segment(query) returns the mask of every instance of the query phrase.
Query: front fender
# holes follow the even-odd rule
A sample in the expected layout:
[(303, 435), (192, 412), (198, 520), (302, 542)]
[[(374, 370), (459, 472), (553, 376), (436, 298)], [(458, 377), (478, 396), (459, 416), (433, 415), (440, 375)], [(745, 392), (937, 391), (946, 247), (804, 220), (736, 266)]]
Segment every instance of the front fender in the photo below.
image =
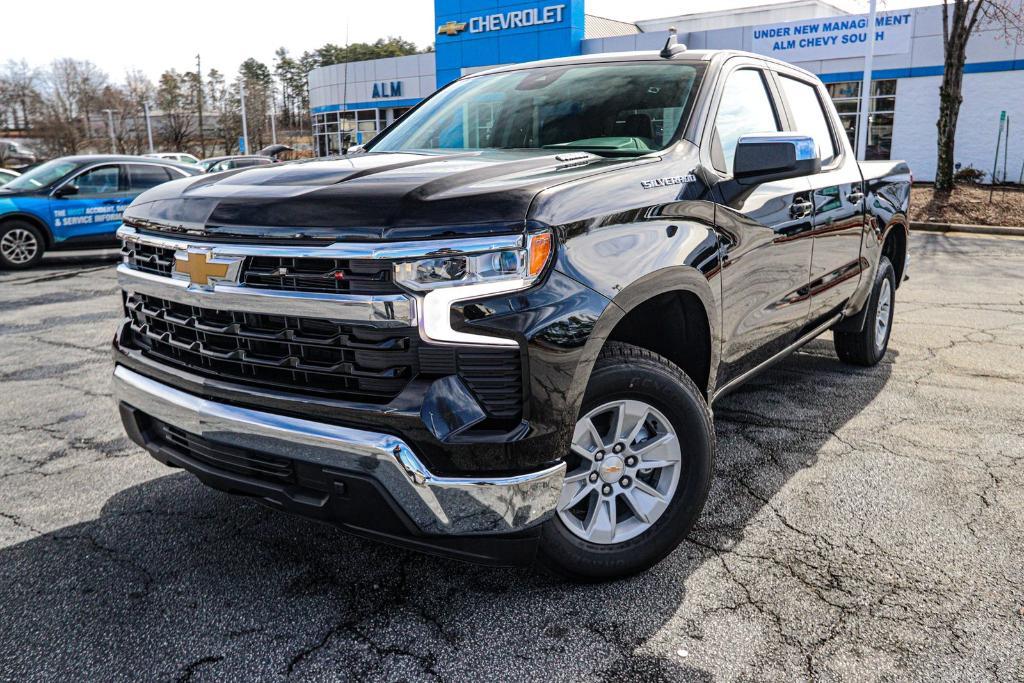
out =
[(565, 247), (559, 252), (557, 268), (571, 277), (609, 298), (613, 305), (607, 307), (595, 324), (580, 356), (574, 375), (576, 379), (570, 399), (577, 412), (593, 367), (602, 348), (616, 326), (629, 312), (650, 299), (669, 292), (690, 292), (699, 298), (705, 310), (711, 335), (711, 349), (709, 387), (713, 392), (721, 345), (721, 323), (720, 243), (714, 227), (714, 203), (698, 200), (686, 200), (673, 202), (620, 218), (630, 222), (612, 222), (579, 230), (568, 227), (563, 238)]
[(713, 395), (719, 362), (721, 345), (721, 310), (720, 297), (715, 288), (719, 287), (716, 272), (712, 279), (692, 266), (670, 266), (645, 275), (619, 293), (596, 322), (580, 356), (574, 375), (577, 379), (573, 399), (576, 412), (578, 412), (589, 378), (601, 350), (616, 327), (632, 310), (649, 300), (666, 293), (688, 292), (698, 297), (706, 313), (711, 336), (710, 343), (711, 357), (709, 361), (710, 371), (708, 379), (709, 395)]
[(43, 232), (48, 244), (53, 245), (54, 237), (48, 218), (48, 200), (44, 198), (34, 198), (19, 197), (17, 198), (0, 198), (0, 222), (11, 219), (19, 219), (27, 221), (40, 228)]

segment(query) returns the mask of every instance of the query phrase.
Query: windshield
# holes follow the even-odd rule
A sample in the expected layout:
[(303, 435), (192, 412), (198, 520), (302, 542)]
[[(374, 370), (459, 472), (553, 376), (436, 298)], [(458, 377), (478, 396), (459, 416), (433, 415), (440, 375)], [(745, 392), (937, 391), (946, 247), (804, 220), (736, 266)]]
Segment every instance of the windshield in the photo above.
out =
[(367, 147), (372, 151), (515, 149), (575, 149), (610, 155), (635, 155), (663, 149), (673, 140), (681, 122), (685, 121), (703, 69), (702, 64), (632, 62), (615, 64), (559, 65), (472, 77), (455, 83), (399, 120), (391, 130)]
[(54, 160), (45, 163), (32, 169), (5, 185), (3, 189), (19, 191), (39, 189), (47, 186), (64, 177), (76, 168), (78, 164), (68, 161)]

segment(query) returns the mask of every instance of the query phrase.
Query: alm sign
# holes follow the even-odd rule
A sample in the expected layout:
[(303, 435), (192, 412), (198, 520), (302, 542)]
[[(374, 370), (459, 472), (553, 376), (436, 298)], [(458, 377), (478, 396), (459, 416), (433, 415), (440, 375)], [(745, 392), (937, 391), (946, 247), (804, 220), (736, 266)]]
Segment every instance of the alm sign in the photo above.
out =
[[(869, 36), (867, 32), (868, 17), (864, 15), (851, 15), (751, 27), (751, 51), (787, 61), (795, 62), (863, 56)], [(877, 14), (875, 25), (875, 54), (909, 53), (913, 31), (913, 15), (910, 11)]]

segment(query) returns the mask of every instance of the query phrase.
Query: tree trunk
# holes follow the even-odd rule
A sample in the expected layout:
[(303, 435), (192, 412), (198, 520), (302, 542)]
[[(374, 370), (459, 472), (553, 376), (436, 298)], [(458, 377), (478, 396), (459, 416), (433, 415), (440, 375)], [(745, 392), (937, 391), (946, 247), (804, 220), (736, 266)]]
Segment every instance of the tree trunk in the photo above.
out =
[(957, 123), (962, 100), (963, 71), (966, 58), (966, 46), (968, 35), (965, 35), (965, 26), (955, 24), (945, 51), (944, 70), (939, 93), (940, 101), (939, 116), (937, 122), (937, 164), (935, 182), (935, 191), (950, 192), (953, 188), (954, 167), (955, 163), (954, 150)]

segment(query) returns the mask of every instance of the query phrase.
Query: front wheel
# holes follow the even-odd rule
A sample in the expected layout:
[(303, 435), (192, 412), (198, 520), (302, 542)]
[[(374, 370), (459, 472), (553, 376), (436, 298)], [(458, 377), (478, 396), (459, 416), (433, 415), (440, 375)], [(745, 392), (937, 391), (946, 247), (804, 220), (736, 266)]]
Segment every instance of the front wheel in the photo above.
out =
[(36, 264), (42, 259), (45, 243), (39, 230), (31, 224), (21, 220), (11, 220), (0, 224), (0, 268), (9, 269), (22, 269), (30, 267)]
[(555, 516), (543, 527), (539, 559), (542, 564), (555, 572), (576, 580), (605, 580), (629, 575), (649, 568), (671, 552), (688, 534), (702, 511), (711, 480), (716, 441), (707, 402), (689, 377), (667, 359), (644, 349), (625, 344), (608, 343), (596, 363), (575, 429), (562, 492)]

